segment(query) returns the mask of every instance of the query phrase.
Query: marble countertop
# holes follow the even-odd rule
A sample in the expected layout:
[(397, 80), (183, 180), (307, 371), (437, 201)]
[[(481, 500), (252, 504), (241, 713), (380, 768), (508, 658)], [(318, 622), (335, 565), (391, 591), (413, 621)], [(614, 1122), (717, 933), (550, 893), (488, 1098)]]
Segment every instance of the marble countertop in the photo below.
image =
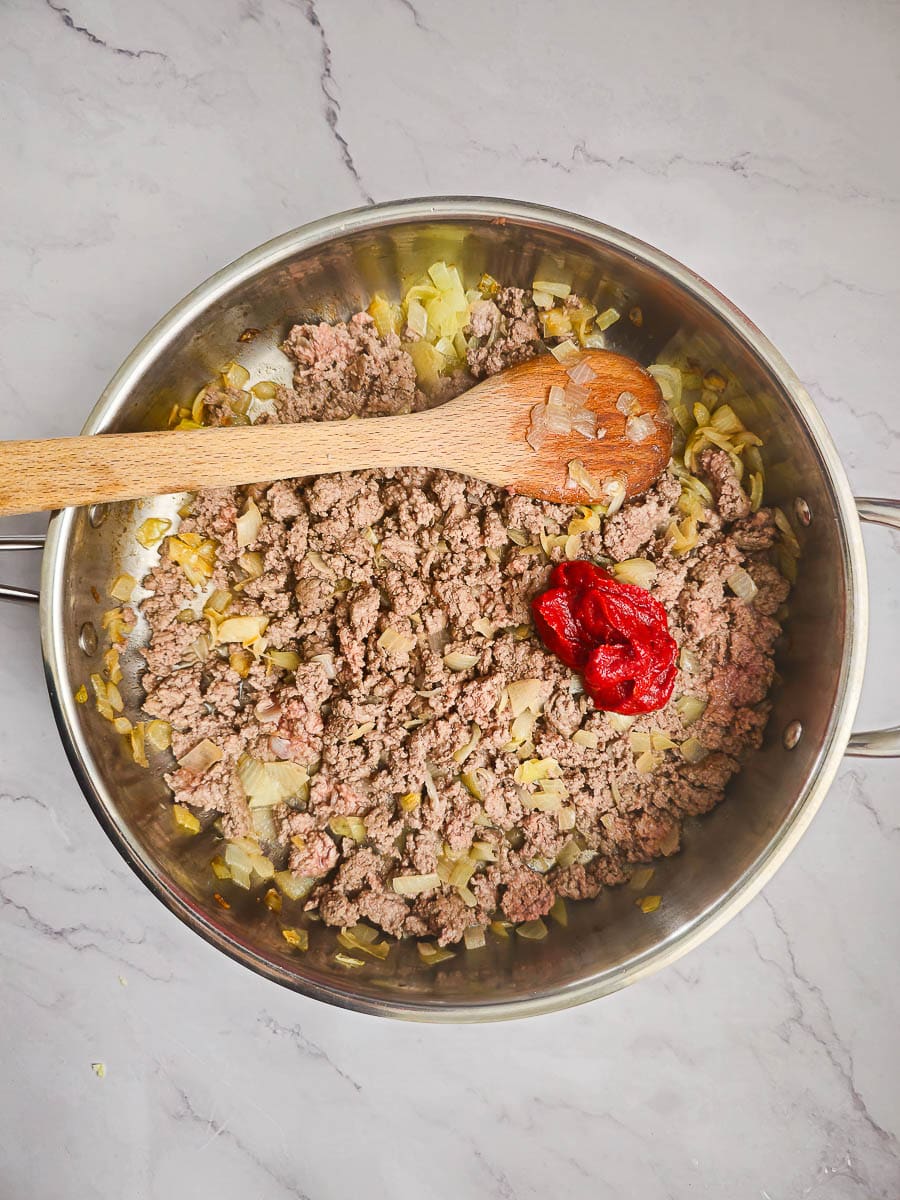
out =
[[(272, 235), (329, 212), (373, 201), (426, 193), (502, 194), (560, 205), (597, 217), (663, 247), (714, 282), (766, 330), (811, 388), (860, 494), (900, 494), (896, 329), (900, 313), (900, 158), (895, 154), (900, 13), (896, 0), (760, 0), (752, 5), (691, 0), (603, 6), (584, 0), (457, 0), (162, 0), (112, 6), (99, 0), (7, 0), (0, 15), (5, 185), (0, 191), (1, 436), (73, 434), (119, 362), (161, 313), (210, 272)], [(42, 681), (35, 610), (0, 605), (0, 1009), (0, 1196), (44, 1199), (330, 1197), (591, 1197), (895, 1200), (900, 1193), (900, 869), (900, 763), (848, 760), (808, 835), (774, 880), (727, 928), (671, 969), (608, 999), (557, 1016), (484, 1028), (429, 1028), (352, 1016), (289, 994), (226, 961), (166, 913), (123, 865), (81, 799), (57, 739)], [(891, 723), (900, 651), (900, 539), (878, 530), (867, 536), (874, 602), (870, 660), (860, 724)], [(33, 581), (37, 563), (2, 562), (3, 578)]]

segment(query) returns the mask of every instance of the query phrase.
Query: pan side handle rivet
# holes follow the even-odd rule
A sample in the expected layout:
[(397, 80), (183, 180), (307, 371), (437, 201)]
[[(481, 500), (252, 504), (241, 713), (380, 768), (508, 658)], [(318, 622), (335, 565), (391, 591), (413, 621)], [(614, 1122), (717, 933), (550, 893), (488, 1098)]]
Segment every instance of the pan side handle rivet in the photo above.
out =
[(107, 505), (98, 503), (91, 506), (88, 511), (88, 519), (91, 527), (98, 528), (103, 522), (107, 514)]
[(785, 749), (792, 750), (796, 747), (801, 739), (803, 731), (802, 723), (796, 720), (791, 722), (785, 727), (783, 735), (783, 744)]
[(82, 626), (79, 635), (78, 644), (85, 655), (91, 656), (96, 652), (98, 644), (97, 634), (95, 628), (91, 622), (85, 622)]

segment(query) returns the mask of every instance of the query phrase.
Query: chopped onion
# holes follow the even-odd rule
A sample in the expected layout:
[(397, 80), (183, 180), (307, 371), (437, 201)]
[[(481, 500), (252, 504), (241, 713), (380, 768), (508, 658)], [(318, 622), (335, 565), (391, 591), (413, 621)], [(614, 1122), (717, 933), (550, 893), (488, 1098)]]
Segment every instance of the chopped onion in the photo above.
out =
[(651, 746), (654, 751), (663, 751), (677, 748), (677, 744), (665, 733), (660, 731), (653, 731), (650, 736), (651, 738)]
[(204, 739), (178, 760), (179, 766), (192, 774), (202, 774), (211, 766), (223, 759), (223, 752), (218, 746), (208, 739)]
[(570, 407), (578, 407), (583, 406), (585, 401), (590, 397), (590, 390), (575, 383), (569, 383), (565, 388), (563, 394), (566, 401)]
[(746, 603), (752, 602), (758, 591), (756, 584), (746, 570), (738, 568), (725, 580), (728, 586), (740, 600)]
[(572, 416), (572, 430), (589, 439), (600, 438), (605, 435), (606, 430), (598, 431), (596, 414), (588, 409), (581, 409)]
[(388, 626), (377, 640), (377, 645), (388, 654), (407, 654), (417, 645), (415, 636), (402, 634)]
[(159, 544), (172, 525), (172, 520), (157, 518), (147, 518), (138, 528), (135, 535), (137, 541), (146, 549), (150, 549)]
[(336, 670), (333, 653), (329, 652), (324, 652), (312, 656), (309, 661), (319, 663), (322, 667), (326, 676), (330, 680), (334, 680), (336, 676)]
[(532, 288), (546, 293), (552, 296), (560, 299), (564, 299), (570, 295), (572, 289), (570, 284), (535, 279), (532, 284)]
[(676, 823), (658, 843), (659, 852), (663, 855), (667, 856), (676, 852), (680, 845), (680, 827)]
[(259, 509), (252, 499), (248, 499), (244, 513), (236, 519), (236, 528), (237, 544), (239, 549), (244, 549), (257, 539), (262, 523), (262, 517)]
[(300, 655), (293, 651), (289, 651), (269, 650), (265, 655), (266, 660), (279, 668), (290, 671), (296, 671), (300, 664)]
[(247, 646), (256, 641), (265, 630), (268, 624), (268, 618), (263, 616), (241, 616), (228, 618), (219, 624), (216, 630), (216, 642), (221, 643), (240, 643)]
[(708, 752), (697, 739), (692, 737), (681, 744), (681, 752), (686, 761), (692, 764), (698, 763), (707, 757)]
[(523, 938), (531, 940), (541, 940), (546, 937), (548, 932), (547, 927), (539, 917), (538, 919), (523, 923), (516, 927), (516, 933)]
[(581, 349), (572, 340), (568, 339), (555, 346), (550, 348), (550, 352), (561, 364), (570, 363), (578, 361), (581, 357), (582, 353)]
[(127, 603), (131, 598), (134, 590), (137, 585), (137, 580), (129, 574), (122, 573), (116, 578), (109, 589), (109, 594), (120, 601)]
[(428, 329), (428, 316), (425, 308), (419, 299), (413, 296), (407, 300), (407, 325), (410, 332), (424, 338)]
[(544, 402), (532, 406), (529, 427), (525, 437), (527, 442), (537, 453), (542, 448), (549, 434), (547, 418), (547, 406)]
[(559, 810), (557, 815), (558, 823), (558, 827), (561, 832), (570, 831), (575, 828), (576, 820), (576, 813), (574, 808), (564, 808)]
[(532, 793), (522, 792), (520, 799), (523, 807), (529, 810), (548, 812), (557, 812), (562, 809), (564, 797), (555, 793), (542, 790)]
[(629, 729), (637, 717), (613, 712), (607, 712), (606, 717), (609, 723), (614, 730), (619, 733), (624, 733)]
[(462, 765), (477, 746), (481, 739), (482, 733), (480, 726), (473, 722), (471, 726), (469, 741), (454, 751), (452, 756), (455, 762)]
[(790, 522), (786, 515), (780, 507), (774, 507), (773, 514), (776, 526), (781, 533), (785, 548), (794, 558), (799, 558), (801, 554), (801, 548)]
[(625, 436), (627, 440), (635, 444), (640, 444), (653, 434), (656, 427), (652, 416), (648, 415), (641, 416), (631, 416), (626, 420), (625, 429)]
[(587, 383), (596, 378), (596, 374), (588, 364), (587, 362), (582, 359), (567, 369), (567, 374), (574, 385), (581, 385)]
[(204, 605), (203, 613), (212, 613), (215, 618), (220, 618), (226, 613), (232, 602), (232, 597), (230, 592), (221, 589), (217, 589), (209, 596)]
[(261, 723), (266, 723), (275, 722), (279, 720), (282, 714), (282, 709), (280, 705), (268, 698), (259, 701), (254, 708), (254, 712), (257, 719)]
[[(276, 842), (278, 835), (274, 819), (269, 807), (260, 807), (251, 810), (251, 820), (255, 836), (270, 842)], [(274, 875), (274, 868), (271, 873)]]
[(246, 551), (238, 556), (238, 564), (246, 574), (246, 578), (242, 583), (236, 586), (241, 588), (247, 583), (261, 577), (264, 571), (264, 562), (262, 554), (258, 552)]
[(171, 725), (166, 721), (155, 719), (146, 724), (146, 739), (155, 750), (164, 751), (170, 747), (172, 730)]
[(651, 561), (645, 558), (633, 558), (614, 564), (611, 569), (613, 574), (617, 581), (642, 587), (648, 589), (654, 584), (657, 574), (657, 568)]
[(701, 717), (707, 706), (708, 701), (704, 698), (692, 695), (683, 695), (675, 702), (674, 706), (684, 726), (689, 726)]
[[(303, 951), (308, 950), (309, 942), (309, 937), (308, 930), (288, 927), (282, 929), (282, 935), (285, 941), (294, 948)], [(335, 958), (347, 958), (347, 966), (348, 965), (364, 965), (360, 960), (350, 959), (347, 956), (335, 955)]]
[(335, 836), (350, 838), (360, 844), (366, 839), (367, 833), (365, 821), (360, 817), (353, 815), (339, 815), (331, 818), (328, 823), (329, 828)]
[(360, 968), (366, 965), (364, 960), (339, 952), (334, 955), (334, 960), (344, 966), (351, 968)]
[(461, 773), (460, 780), (469, 793), (479, 802), (483, 802), (485, 798), (485, 790), (481, 783), (481, 779), (487, 774), (483, 768), (476, 767), (469, 771), (465, 771)]
[(440, 877), (434, 873), (417, 875), (395, 876), (392, 881), (392, 886), (395, 893), (405, 896), (417, 896), (423, 893), (440, 887), (441, 883)]
[(648, 866), (636, 868), (628, 882), (628, 887), (636, 891), (642, 891), (649, 883), (655, 872), (655, 868)]
[(451, 958), (455, 957), (455, 953), (449, 949), (443, 948), (427, 942), (417, 942), (417, 948), (420, 956), (426, 965), (434, 965)]
[(231, 879), (231, 873), (223, 858), (216, 856), (211, 861), (210, 865), (214, 874), (217, 879)]
[(629, 743), (632, 750), (636, 753), (645, 753), (651, 749), (651, 738), (649, 733), (645, 731), (637, 731), (629, 734)]
[(729, 404), (722, 404), (712, 413), (710, 424), (717, 432), (727, 435), (744, 433), (744, 426)]
[(648, 774), (653, 772), (658, 764), (656, 757), (649, 751), (647, 751), (639, 756), (635, 764), (635, 768), (639, 774)]
[(597, 750), (599, 743), (599, 737), (596, 731), (579, 729), (572, 735), (571, 740), (576, 744), (592, 750)]
[(258, 382), (249, 389), (255, 397), (262, 401), (267, 401), (273, 399), (277, 393), (277, 385), (275, 381), (271, 380), (264, 380)]
[(659, 386), (662, 396), (669, 404), (678, 404), (681, 400), (683, 384), (681, 371), (676, 367), (666, 364), (657, 363), (650, 365), (647, 369), (649, 374), (653, 376)]
[(306, 554), (305, 559), (319, 572), (327, 578), (334, 579), (335, 575), (334, 571), (330, 568), (321, 554), (316, 551), (311, 551)]
[(473, 861), (480, 862), (495, 862), (497, 859), (497, 853), (495, 848), (490, 842), (482, 841), (474, 841), (469, 851), (469, 856)]
[(232, 652), (229, 656), (229, 666), (241, 679), (245, 679), (249, 674), (250, 669), (253, 664), (253, 656), (247, 650), (241, 650)]
[(439, 798), (433, 775), (430, 768), (427, 763), (424, 770), (423, 783), (427, 794), (433, 802), (437, 802)]
[(762, 504), (764, 487), (763, 475), (759, 472), (755, 472), (750, 475), (751, 488), (750, 493), (751, 511), (757, 512)]
[(551, 758), (525, 760), (521, 763), (514, 773), (514, 778), (517, 783), (524, 784), (560, 777), (561, 772), (558, 760)]
[(620, 319), (621, 313), (612, 306), (597, 315), (595, 323), (599, 331), (604, 331)]
[(209, 657), (211, 649), (209, 636), (206, 634), (201, 634), (186, 648), (185, 655), (187, 661), (205, 662)]
[(143, 722), (139, 722), (131, 729), (130, 736), (132, 755), (133, 759), (137, 765), (146, 768), (150, 765), (146, 756), (145, 745), (145, 726)]
[(528, 709), (534, 712), (539, 712), (542, 707), (540, 696), (543, 682), (537, 678), (529, 678), (510, 682), (507, 686), (506, 690), (513, 718), (517, 718)]
[(243, 389), (249, 380), (250, 376), (249, 371), (241, 365), (233, 361), (224, 368), (222, 374), (222, 378), (225, 385), (233, 387), (237, 389)]
[(688, 646), (683, 646), (680, 652), (679, 659), (679, 665), (684, 672), (695, 674), (701, 671), (703, 664), (703, 660), (697, 652)]
[(627, 488), (627, 483), (622, 476), (613, 476), (604, 482), (602, 494), (606, 507), (606, 514), (607, 518), (612, 516), (621, 508), (626, 496)]
[(443, 660), (448, 669), (455, 672), (458, 672), (470, 669), (477, 664), (479, 656), (476, 654), (472, 654), (461, 652), (451, 652), (443, 656)]
[[(253, 867), (251, 856), (245, 848), (235, 840), (228, 843), (225, 850), (224, 860), (231, 873), (232, 878), (241, 883), (241, 886), (249, 887), (250, 877)], [(248, 839), (240, 839), (244, 842)]]
[(273, 880), (287, 899), (296, 901), (306, 899), (317, 883), (317, 878), (310, 876), (297, 876), (288, 870), (275, 872)]
[(484, 947), (486, 943), (485, 931), (485, 927), (476, 925), (468, 927), (464, 930), (463, 938), (467, 950), (472, 950)]
[(585, 468), (584, 464), (580, 459), (570, 460), (567, 466), (567, 487), (581, 488), (591, 499), (599, 499), (603, 494), (603, 486), (599, 480)]
[(616, 403), (616, 409), (625, 416), (637, 415), (639, 408), (639, 403), (636, 396), (632, 393), (628, 391), (624, 391), (618, 395)]
[(375, 729), (376, 722), (372, 721), (355, 724), (348, 733), (342, 740), (349, 743), (359, 740)]
[(338, 943), (348, 949), (361, 951), (380, 960), (386, 959), (390, 950), (390, 944), (386, 941), (377, 941), (378, 935), (376, 930), (362, 924), (358, 924), (352, 927), (342, 929), (337, 936)]
[(269, 807), (294, 797), (307, 798), (309, 775), (304, 765), (288, 761), (265, 763), (246, 755), (239, 760), (237, 771), (238, 778), (246, 795), (251, 809)]
[(724, 391), (727, 385), (727, 381), (721, 373), (714, 369), (710, 369), (704, 374), (702, 382), (704, 388), (717, 392)]
[(399, 804), (403, 812), (409, 813), (415, 810), (419, 805), (421, 801), (421, 794), (418, 792), (411, 792), (403, 794), (399, 799)]
[(543, 309), (548, 309), (552, 307), (554, 298), (551, 294), (537, 289), (533, 289), (532, 294), (532, 298), (536, 307)]
[(594, 532), (600, 529), (600, 519), (599, 514), (589, 507), (585, 505), (579, 505), (580, 516), (572, 519), (569, 524), (567, 531), (569, 535), (581, 534), (587, 532)]

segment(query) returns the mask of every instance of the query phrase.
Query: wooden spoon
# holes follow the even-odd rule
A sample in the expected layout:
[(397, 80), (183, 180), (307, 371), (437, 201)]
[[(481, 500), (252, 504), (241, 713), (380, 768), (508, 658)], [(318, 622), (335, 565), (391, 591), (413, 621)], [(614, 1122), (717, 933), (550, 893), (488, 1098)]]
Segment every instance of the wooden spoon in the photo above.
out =
[[(467, 392), (437, 408), (404, 415), (339, 421), (100, 435), (58, 439), (0, 443), (0, 516), (179, 492), (370, 468), (429, 467), (459, 472), (540, 500), (573, 503), (602, 502), (612, 479), (621, 481), (629, 498), (643, 492), (659, 477), (670, 457), (673, 429), (655, 380), (632, 359), (607, 351), (589, 350), (581, 358), (595, 373), (582, 406), (596, 413), (602, 437), (588, 438), (579, 433), (550, 434), (536, 452), (525, 438), (532, 427), (534, 406), (546, 402), (551, 385), (572, 385), (566, 367), (549, 354), (535, 358), (482, 381)], [(652, 418), (636, 442), (625, 435), (629, 404), (635, 413)], [(570, 464), (578, 462), (596, 482), (584, 487), (572, 482)]]

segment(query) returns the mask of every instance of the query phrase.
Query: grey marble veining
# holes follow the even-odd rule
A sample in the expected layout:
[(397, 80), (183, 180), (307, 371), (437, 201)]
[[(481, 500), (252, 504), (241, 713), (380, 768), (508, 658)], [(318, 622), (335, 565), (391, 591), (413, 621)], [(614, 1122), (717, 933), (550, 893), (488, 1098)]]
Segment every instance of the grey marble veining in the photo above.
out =
[[(584, 211), (658, 244), (706, 275), (767, 331), (809, 385), (861, 494), (900, 492), (896, 327), (900, 312), (900, 165), (894, 127), (900, 99), (900, 9), (894, 0), (726, 3), (651, 0), (630, 6), (524, 0), (228, 0), (109, 5), (99, 0), (7, 0), (0, 11), (4, 186), (0, 191), (1, 436), (74, 433), (119, 362), (162, 312), (213, 270), (263, 239), (327, 212), (396, 196), (430, 193), (506, 194)], [(898, 764), (848, 761), (810, 832), (767, 890), (722, 932), (672, 969), (604, 1001), (554, 1017), (487, 1028), (426, 1028), (350, 1016), (287, 994), (226, 962), (161, 909), (118, 859), (78, 794), (56, 737), (42, 683), (35, 612), (0, 605), (0, 1047), (0, 1196), (5, 1198), (342, 1197), (592, 1197), (895, 1200), (900, 1193), (900, 924)], [(900, 613), (900, 541), (879, 530), (867, 535), (873, 598), (872, 649), (860, 724), (896, 722)], [(4, 578), (34, 579), (33, 563), (2, 563)]]

